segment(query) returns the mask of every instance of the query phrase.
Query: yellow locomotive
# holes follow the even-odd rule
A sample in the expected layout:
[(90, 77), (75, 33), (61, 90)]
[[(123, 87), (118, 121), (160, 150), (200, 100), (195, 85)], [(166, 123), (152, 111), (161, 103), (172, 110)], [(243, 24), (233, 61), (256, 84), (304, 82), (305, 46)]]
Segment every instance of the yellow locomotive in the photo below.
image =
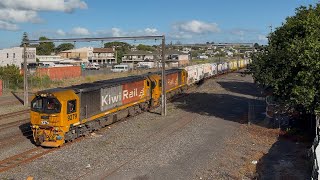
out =
[[(36, 93), (31, 103), (31, 126), (33, 133), (34, 142), (38, 145), (49, 147), (58, 147), (68, 141), (72, 141), (78, 137), (86, 135), (91, 132), (99, 129), (117, 121), (118, 120), (128, 116), (132, 116), (142, 111), (145, 111), (153, 107), (160, 105), (161, 89), (161, 74), (157, 73), (149, 73), (149, 74), (99, 81), (91, 83), (87, 83), (68, 87), (51, 89), (42, 91)], [(187, 76), (187, 72), (182, 69), (166, 70), (166, 92), (169, 97), (181, 92), (186, 88)]]

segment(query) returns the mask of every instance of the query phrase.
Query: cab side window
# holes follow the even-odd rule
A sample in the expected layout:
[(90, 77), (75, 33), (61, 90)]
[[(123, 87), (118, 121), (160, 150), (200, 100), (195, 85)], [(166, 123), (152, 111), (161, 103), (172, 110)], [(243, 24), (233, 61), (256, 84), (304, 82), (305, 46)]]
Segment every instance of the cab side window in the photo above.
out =
[(73, 113), (76, 112), (76, 100), (71, 100), (67, 102), (67, 114)]

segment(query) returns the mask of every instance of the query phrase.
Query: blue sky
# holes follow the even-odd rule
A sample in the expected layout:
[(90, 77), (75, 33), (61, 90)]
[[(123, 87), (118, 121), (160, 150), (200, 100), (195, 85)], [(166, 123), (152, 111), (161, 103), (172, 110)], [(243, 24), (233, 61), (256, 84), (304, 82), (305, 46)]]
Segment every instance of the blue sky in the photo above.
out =
[(164, 0), (160, 1), (150, 0), (138, 0), (134, 1), (130, 0), (114, 1), (90, 0), (0, 0), (0, 48), (5, 48), (19, 45), (23, 32), (27, 32), (30, 39), (36, 39), (41, 36), (46, 36), (50, 38), (91, 37), (126, 36), (153, 35), (166, 35), (167, 42), (195, 43), (208, 42), (256, 42), (260, 44), (267, 44), (266, 37), (270, 31), (270, 24), (274, 28), (280, 26), (284, 22), (286, 17), (294, 15), (297, 7), (310, 4), (314, 5), (319, 1), (311, 0), (270, 0), (266, 1), (258, 0), (226, 0), (222, 1), (214, 0), (175, 0)]

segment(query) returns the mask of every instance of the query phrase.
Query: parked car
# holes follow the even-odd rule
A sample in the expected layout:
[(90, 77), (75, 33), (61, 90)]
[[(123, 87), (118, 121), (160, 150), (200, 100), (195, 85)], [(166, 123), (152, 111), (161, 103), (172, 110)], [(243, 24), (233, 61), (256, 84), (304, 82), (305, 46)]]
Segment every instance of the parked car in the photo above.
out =
[(96, 63), (89, 63), (86, 67), (86, 69), (91, 70), (99, 70), (100, 69), (100, 65)]
[(127, 72), (129, 70), (129, 66), (127, 65), (116, 65), (110, 70), (113, 72)]

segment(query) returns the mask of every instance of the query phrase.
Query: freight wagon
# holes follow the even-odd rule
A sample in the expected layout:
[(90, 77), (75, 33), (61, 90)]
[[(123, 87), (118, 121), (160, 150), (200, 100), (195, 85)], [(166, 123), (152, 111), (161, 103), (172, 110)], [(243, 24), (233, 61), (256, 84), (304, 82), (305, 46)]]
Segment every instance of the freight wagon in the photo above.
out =
[(189, 66), (185, 67), (185, 71), (186, 70), (188, 75), (187, 80), (187, 84), (190, 85), (198, 82), (203, 79), (204, 75), (202, 66), (200, 65), (192, 65), (194, 66)]
[(213, 74), (212, 68), (211, 64), (203, 64), (201, 65), (203, 69), (203, 76), (204, 78), (208, 78), (212, 76)]
[(218, 64), (214, 63), (209, 64), (212, 66), (212, 74), (213, 76), (218, 74), (217, 69), (217, 65)]

